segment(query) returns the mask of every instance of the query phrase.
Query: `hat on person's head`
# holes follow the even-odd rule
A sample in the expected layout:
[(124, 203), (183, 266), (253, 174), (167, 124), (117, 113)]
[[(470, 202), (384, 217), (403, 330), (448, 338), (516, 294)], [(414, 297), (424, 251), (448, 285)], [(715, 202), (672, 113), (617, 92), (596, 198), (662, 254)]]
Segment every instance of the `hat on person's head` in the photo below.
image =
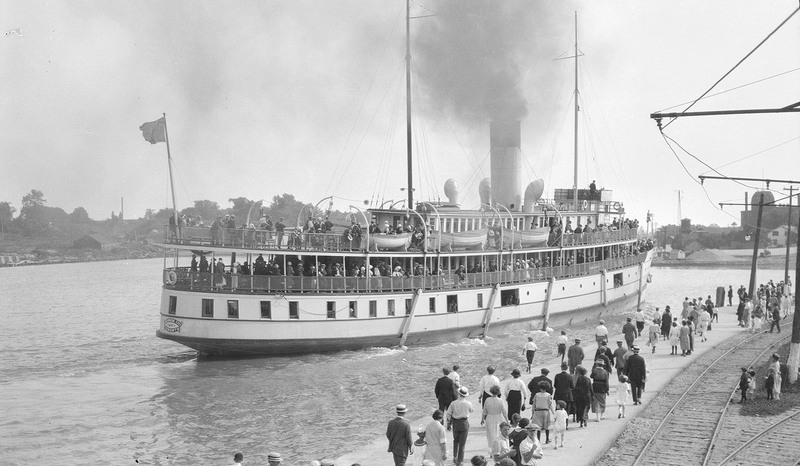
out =
[(405, 413), (407, 412), (407, 408), (405, 404), (398, 404), (396, 407), (396, 412), (399, 413)]
[(633, 351), (635, 352), (639, 352), (640, 350), (639, 346), (635, 345), (632, 348)]
[(601, 319), (599, 322), (600, 325), (604, 325), (605, 324), (604, 320)]
[(276, 452), (270, 452), (268, 455), (267, 460), (270, 462), (276, 462), (280, 463), (282, 462), (282, 458), (280, 453)]
[(463, 386), (459, 388), (458, 392), (461, 397), (465, 397), (469, 396), (469, 391), (467, 387)]
[(581, 339), (580, 338), (576, 338), (573, 340), (577, 343), (581, 342)]
[(605, 364), (605, 361), (601, 358), (597, 358), (595, 361), (595, 363), (600, 364)]
[(567, 370), (568, 368), (568, 364), (565, 362), (561, 364), (561, 369), (563, 370)]
[(534, 423), (530, 423), (526, 428), (527, 431), (537, 431), (541, 430), (540, 426)]
[(630, 322), (632, 321), (632, 318), (631, 317), (627, 317), (627, 321)]
[(671, 308), (668, 304), (665, 308), (665, 310), (670, 310)]
[(541, 370), (541, 374), (545, 375), (549, 374), (550, 370), (546, 368), (542, 368)]
[(335, 466), (335, 464), (334, 460), (330, 459), (322, 459), (320, 463), (321, 466)]
[(521, 372), (517, 369), (515, 369), (511, 371), (511, 375), (515, 377), (517, 377), (521, 376)]

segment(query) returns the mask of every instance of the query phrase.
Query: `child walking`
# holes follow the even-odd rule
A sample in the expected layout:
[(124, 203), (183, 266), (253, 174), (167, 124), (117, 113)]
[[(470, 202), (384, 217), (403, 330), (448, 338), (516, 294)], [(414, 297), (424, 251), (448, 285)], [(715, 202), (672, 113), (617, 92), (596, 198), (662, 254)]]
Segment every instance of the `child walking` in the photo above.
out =
[(556, 340), (558, 350), (558, 354), (561, 358), (561, 362), (563, 365), (566, 353), (567, 343), (566, 331), (562, 330)]
[(564, 435), (567, 428), (568, 420), (569, 415), (566, 410), (566, 402), (560, 399), (557, 403), (557, 407), (554, 418), (554, 449), (558, 449), (559, 439), (560, 437), (560, 446), (564, 448)]
[(740, 403), (744, 403), (747, 399), (747, 393), (749, 386), (750, 378), (746, 367), (742, 367), (741, 370), (742, 374), (741, 375), (739, 384), (739, 388), (741, 392), (741, 398)]
[(766, 378), (765, 383), (765, 387), (767, 394), (767, 400), (774, 400), (773, 390), (775, 382), (775, 370), (771, 367)]
[(618, 383), (617, 388), (616, 399), (618, 407), (618, 418), (625, 418), (625, 405), (628, 403), (630, 395), (630, 390), (627, 377), (624, 374), (620, 374)]

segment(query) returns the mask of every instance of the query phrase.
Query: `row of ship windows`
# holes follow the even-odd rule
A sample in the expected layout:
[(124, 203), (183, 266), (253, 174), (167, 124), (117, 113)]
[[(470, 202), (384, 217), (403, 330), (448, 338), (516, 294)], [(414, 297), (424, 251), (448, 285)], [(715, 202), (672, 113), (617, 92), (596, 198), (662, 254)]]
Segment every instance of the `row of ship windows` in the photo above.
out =
[[(519, 303), (519, 289), (501, 290), (501, 306), (515, 305)], [(214, 299), (202, 299), (201, 306), (201, 318), (214, 318)], [(227, 300), (227, 317), (233, 319), (239, 319), (239, 300)], [(260, 313), (261, 319), (272, 319), (272, 303), (268, 301), (260, 301)], [(459, 309), (457, 295), (447, 295), (447, 312), (456, 313)], [(328, 319), (337, 319), (336, 301), (327, 301), (326, 306), (326, 314)], [(300, 319), (298, 301), (289, 301), (289, 319)], [(348, 301), (348, 318), (358, 318), (358, 301)], [(177, 310), (177, 296), (169, 296), (168, 315), (175, 315)], [(387, 302), (387, 316), (392, 317), (396, 315), (396, 300), (390, 298)], [(378, 305), (377, 300), (369, 300), (369, 317), (377, 317)], [(430, 297), (429, 302), (429, 313), (437, 313), (437, 302), (435, 297)], [(412, 299), (405, 298), (405, 315), (411, 314)], [(484, 293), (477, 293), (477, 308), (482, 308), (484, 304)]]
[[(500, 306), (509, 306), (519, 304), (519, 290), (515, 289), (501, 290), (500, 299)], [(214, 299), (202, 299), (201, 310), (201, 318), (214, 318)], [(228, 318), (239, 319), (239, 300), (227, 300), (227, 310)], [(446, 311), (452, 313), (459, 311), (458, 295), (447, 295)], [(260, 301), (260, 311), (261, 319), (272, 319), (272, 309), (270, 301)], [(289, 319), (299, 319), (299, 301), (289, 301)], [(326, 306), (326, 314), (328, 319), (336, 319), (336, 301), (327, 301)], [(358, 301), (349, 301), (349, 318), (358, 318)], [(177, 306), (177, 296), (169, 296), (169, 305), (168, 312), (171, 316), (176, 314)], [(387, 316), (391, 317), (395, 316), (395, 300), (390, 298), (387, 302)], [(369, 317), (377, 317), (377, 300), (369, 300)], [(430, 297), (429, 302), (429, 313), (436, 313), (437, 307), (436, 297)], [(613, 275), (613, 284), (615, 288), (622, 285), (622, 272)], [(484, 308), (483, 293), (477, 293), (477, 309)], [(408, 316), (411, 311), (412, 299), (405, 298), (405, 312)]]

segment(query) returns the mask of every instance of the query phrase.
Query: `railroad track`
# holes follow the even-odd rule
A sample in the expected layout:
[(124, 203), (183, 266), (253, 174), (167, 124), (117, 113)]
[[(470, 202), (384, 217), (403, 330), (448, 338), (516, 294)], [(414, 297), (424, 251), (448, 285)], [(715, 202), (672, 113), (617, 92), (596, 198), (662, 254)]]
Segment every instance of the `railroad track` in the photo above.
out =
[[(752, 425), (751, 418), (734, 419), (726, 414), (739, 379), (741, 367), (749, 367), (771, 352), (791, 335), (762, 333), (751, 335), (743, 333), (725, 341), (710, 351), (686, 369), (654, 400), (649, 404), (645, 413), (630, 424), (623, 437), (633, 437), (619, 442), (597, 463), (601, 464), (660, 465), (703, 465), (719, 463), (721, 452), (728, 454), (753, 435), (733, 439), (724, 424)], [(733, 443), (736, 447), (721, 449), (713, 447), (720, 439), (725, 443)], [(796, 425), (800, 430), (800, 419), (795, 416), (782, 425)], [(725, 460), (736, 464), (737, 458), (748, 456), (744, 449), (738, 456)], [(761, 437), (766, 441), (773, 436), (765, 434)], [(791, 464), (776, 463), (774, 459), (764, 464)], [(712, 454), (716, 449), (717, 455), (712, 458)], [(800, 441), (794, 441), (800, 448)]]
[[(712, 463), (717, 466), (732, 465), (763, 466), (784, 465), (795, 465), (800, 464), (800, 426), (800, 409), (784, 414), (782, 419), (751, 435), (743, 438), (750, 438), (718, 462)], [(765, 419), (761, 421), (770, 422)]]

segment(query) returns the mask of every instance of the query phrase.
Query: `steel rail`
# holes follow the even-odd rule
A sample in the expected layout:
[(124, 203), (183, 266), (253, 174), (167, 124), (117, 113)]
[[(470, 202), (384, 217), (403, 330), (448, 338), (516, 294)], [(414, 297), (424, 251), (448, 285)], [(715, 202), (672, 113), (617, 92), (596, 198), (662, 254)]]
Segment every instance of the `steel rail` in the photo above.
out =
[[(790, 420), (793, 418), (800, 416), (800, 412), (795, 412), (774, 424), (764, 429), (759, 433), (755, 435), (735, 450), (722, 460), (717, 466), (721, 466), (729, 461), (746, 448), (754, 442), (762, 437), (777, 427)], [(800, 460), (800, 459), (794, 463), (797, 464)]]
[(642, 460), (645, 456), (645, 454), (657, 437), (659, 433), (673, 414), (678, 406), (686, 397), (690, 392), (700, 381), (703, 376), (717, 363), (734, 350), (758, 337), (761, 334), (755, 334), (750, 337), (736, 344), (709, 364), (708, 366), (683, 393), (675, 402), (659, 424), (650, 438), (633, 461), (633, 466), (639, 465)]
[[(707, 466), (711, 458), (715, 444), (722, 426), (723, 420), (736, 391), (738, 384), (738, 382), (731, 391), (731, 393), (725, 405), (721, 411), (720, 416), (711, 439), (703, 461), (702, 466)], [(765, 348), (751, 363), (748, 367), (748, 369), (760, 358), (768, 351), (778, 344), (789, 338), (792, 335), (788, 335), (774, 342)]]

